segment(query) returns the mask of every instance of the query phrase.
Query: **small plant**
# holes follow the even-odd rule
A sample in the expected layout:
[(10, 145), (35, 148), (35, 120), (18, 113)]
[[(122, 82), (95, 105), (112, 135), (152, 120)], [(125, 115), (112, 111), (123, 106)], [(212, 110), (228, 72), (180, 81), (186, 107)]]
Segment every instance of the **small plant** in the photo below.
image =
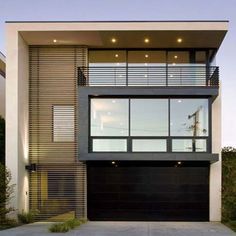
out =
[(61, 233), (65, 232), (64, 233), (69, 231), (70, 228), (69, 227), (66, 223), (56, 223), (54, 224), (49, 227), (49, 231), (54, 233), (55, 232), (63, 232)]
[(79, 226), (84, 222), (82, 222), (79, 220), (75, 218), (76, 219), (69, 220), (64, 223), (67, 224), (70, 229), (74, 229), (74, 228)]
[(35, 217), (39, 214), (39, 211), (37, 210), (32, 210), (28, 212), (21, 211), (23, 212), (20, 214), (18, 214), (18, 218), (20, 222), (24, 224), (33, 223), (35, 221)]
[(12, 180), (10, 171), (2, 164), (0, 162), (0, 226), (5, 225), (7, 226), (10, 221), (7, 216), (8, 215), (11, 213), (13, 213), (15, 209), (12, 207), (10, 205), (11, 199), (15, 196), (13, 196), (15, 184), (12, 184), (11, 180)]
[(71, 229), (75, 229), (73, 228), (80, 226), (82, 224), (87, 222), (87, 219), (83, 218), (79, 219), (75, 218), (75, 219), (68, 220), (63, 223), (56, 223), (52, 225), (49, 227), (49, 231), (54, 233), (55, 232), (67, 232)]

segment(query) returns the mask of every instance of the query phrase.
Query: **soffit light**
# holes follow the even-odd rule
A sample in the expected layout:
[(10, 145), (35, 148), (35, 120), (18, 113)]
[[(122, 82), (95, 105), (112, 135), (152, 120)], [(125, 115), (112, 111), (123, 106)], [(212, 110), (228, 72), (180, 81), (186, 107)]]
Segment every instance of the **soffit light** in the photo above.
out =
[(53, 39), (53, 42), (56, 43), (58, 41), (55, 39)]
[(117, 54), (115, 54), (115, 57), (118, 58), (120, 56)]
[(182, 38), (178, 38), (177, 41), (178, 43), (182, 43), (183, 39), (182, 41)]
[(148, 58), (150, 56), (147, 54), (145, 54), (145, 58)]
[(145, 38), (144, 41), (145, 43), (149, 43), (150, 40), (147, 38)]
[(179, 57), (176, 55), (173, 57), (176, 59)]
[(116, 43), (117, 42), (116, 38), (112, 38), (111, 41), (112, 43)]

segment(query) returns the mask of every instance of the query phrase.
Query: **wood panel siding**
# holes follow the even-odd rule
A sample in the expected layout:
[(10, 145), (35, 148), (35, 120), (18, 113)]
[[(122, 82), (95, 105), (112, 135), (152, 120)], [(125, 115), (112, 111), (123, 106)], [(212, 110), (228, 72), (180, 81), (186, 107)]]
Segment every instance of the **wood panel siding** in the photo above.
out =
[[(29, 151), (30, 163), (36, 163), (37, 167), (37, 171), (30, 174), (30, 209), (39, 209), (40, 213), (39, 218), (53, 220), (61, 216), (76, 215), (79, 217), (84, 217), (86, 213), (85, 205), (86, 193), (85, 183), (86, 173), (86, 165), (78, 161), (78, 120), (77, 113), (78, 115), (77, 73), (78, 67), (87, 66), (87, 48), (78, 46), (60, 46), (56, 47), (40, 46), (31, 46), (29, 50), (30, 61), (29, 102)], [(74, 141), (65, 141), (55, 142), (53, 139), (53, 106), (74, 106)]]

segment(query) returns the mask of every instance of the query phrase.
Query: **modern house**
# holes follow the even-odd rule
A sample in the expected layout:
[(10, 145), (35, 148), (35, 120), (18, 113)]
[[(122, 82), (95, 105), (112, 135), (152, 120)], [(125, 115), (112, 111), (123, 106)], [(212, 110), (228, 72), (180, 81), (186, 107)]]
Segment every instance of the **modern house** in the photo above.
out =
[(5, 57), (0, 51), (0, 116), (4, 118), (5, 118), (5, 68), (6, 70), (5, 65)]
[(221, 102), (219, 76), (219, 67), (215, 64), (216, 55), (227, 31), (228, 21), (167, 21), (165, 22), (7, 22), (6, 119), (6, 163), (12, 173), (12, 182), (16, 184), (12, 205), (19, 211), (33, 209), (40, 210), (39, 219), (57, 219), (70, 216), (86, 217), (90, 220), (195, 221), (221, 221)]

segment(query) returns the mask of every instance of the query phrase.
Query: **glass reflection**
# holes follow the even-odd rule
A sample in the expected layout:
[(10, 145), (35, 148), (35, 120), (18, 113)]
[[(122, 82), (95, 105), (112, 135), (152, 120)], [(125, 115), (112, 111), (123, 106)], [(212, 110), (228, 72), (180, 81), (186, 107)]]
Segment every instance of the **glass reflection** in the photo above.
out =
[(167, 136), (168, 134), (168, 100), (166, 99), (131, 99), (131, 132), (131, 136)]
[(96, 152), (126, 152), (127, 150), (127, 140), (125, 139), (93, 139), (93, 151)]
[(171, 136), (208, 136), (208, 100), (206, 99), (171, 99), (170, 102), (170, 126)]
[(166, 152), (167, 150), (167, 143), (165, 139), (133, 139), (132, 142), (132, 151), (135, 152)]
[(128, 99), (91, 99), (91, 115), (90, 113), (91, 121), (91, 136), (128, 136)]

